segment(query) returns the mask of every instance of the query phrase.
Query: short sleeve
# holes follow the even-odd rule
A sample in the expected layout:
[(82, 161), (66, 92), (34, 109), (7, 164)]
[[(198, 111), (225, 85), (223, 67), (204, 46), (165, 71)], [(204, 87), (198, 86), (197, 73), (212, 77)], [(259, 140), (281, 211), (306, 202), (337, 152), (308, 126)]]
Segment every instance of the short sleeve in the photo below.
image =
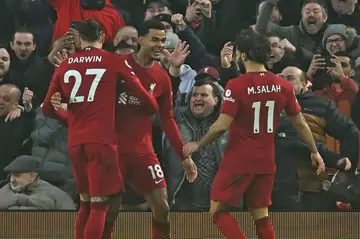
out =
[(298, 115), (301, 111), (301, 108), (296, 98), (294, 90), (289, 90), (288, 98), (287, 101), (288, 103), (285, 109), (286, 114), (289, 116), (294, 116)]
[(224, 101), (222, 105), (221, 113), (224, 114), (229, 115), (234, 118), (236, 117), (239, 107), (239, 101), (240, 97), (236, 94), (236, 86), (234, 85), (234, 81), (231, 81), (227, 83), (227, 84), (224, 91)]

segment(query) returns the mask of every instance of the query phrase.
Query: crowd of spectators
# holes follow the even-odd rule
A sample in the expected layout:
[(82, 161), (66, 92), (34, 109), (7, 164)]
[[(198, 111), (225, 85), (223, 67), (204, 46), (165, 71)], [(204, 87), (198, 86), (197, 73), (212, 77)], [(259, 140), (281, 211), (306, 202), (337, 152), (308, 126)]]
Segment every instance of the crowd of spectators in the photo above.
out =
[[(273, 210), (351, 210), (360, 208), (359, 134), (360, 122), (360, 43), (358, 33), (360, 29), (360, 6), (356, 0), (204, 0), (5, 0), (0, 2), (0, 202), (0, 210), (38, 209), (54, 210), (75, 209), (78, 202), (67, 146), (67, 125), (42, 115), (41, 105), (56, 67), (56, 58), (61, 56), (60, 52), (65, 51), (70, 54), (76, 51), (76, 23), (86, 19), (94, 19), (100, 23), (106, 36), (105, 49), (119, 55), (135, 53), (139, 48), (137, 27), (145, 20), (157, 19), (165, 25), (167, 37), (159, 63), (169, 74), (172, 81), (174, 113), (184, 143), (200, 139), (218, 117), (223, 100), (223, 88), (229, 80), (245, 73), (242, 64), (238, 62), (232, 44), (240, 30), (249, 28), (268, 37), (271, 48), (266, 68), (286, 79), (292, 84), (303, 113), (311, 129), (319, 151), (328, 167), (326, 173), (317, 175), (310, 159), (310, 152), (301, 140), (284, 113), (275, 135), (276, 159), (277, 168), (273, 193)], [(178, 156), (161, 130), (158, 117), (154, 114), (153, 121), (154, 148), (162, 164), (168, 186), (169, 204), (172, 210), (187, 211), (209, 211), (211, 185), (226, 148), (228, 135), (225, 134), (212, 144), (191, 155), (200, 173), (193, 184), (187, 182)], [(144, 199), (128, 187), (123, 200), (122, 210), (149, 210)], [(181, 40), (189, 45), (190, 53), (185, 59), (179, 58), (174, 49)], [(246, 201), (241, 200), (235, 210), (246, 208)]]

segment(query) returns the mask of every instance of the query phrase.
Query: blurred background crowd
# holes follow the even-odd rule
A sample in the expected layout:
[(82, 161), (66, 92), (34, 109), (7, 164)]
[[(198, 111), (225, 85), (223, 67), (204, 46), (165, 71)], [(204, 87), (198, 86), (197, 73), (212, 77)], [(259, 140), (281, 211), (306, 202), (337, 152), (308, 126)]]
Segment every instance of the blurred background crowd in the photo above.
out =
[[(76, 50), (76, 23), (86, 19), (94, 19), (100, 23), (106, 35), (105, 49), (119, 55), (133, 53), (139, 49), (137, 28), (144, 20), (157, 19), (165, 25), (168, 36), (163, 47), (171, 53), (180, 41), (186, 41), (190, 48), (190, 53), (185, 61), (164, 53), (159, 63), (168, 72), (171, 65), (177, 72), (169, 72), (173, 84), (174, 116), (185, 143), (200, 139), (218, 117), (221, 108), (223, 88), (229, 80), (244, 73), (242, 64), (236, 62), (232, 45), (237, 33), (250, 27), (260, 34), (268, 36), (271, 52), (266, 66), (268, 70), (285, 78), (292, 84), (303, 113), (317, 142), (318, 148), (328, 167), (327, 173), (317, 175), (311, 163), (309, 151), (299, 138), (287, 117), (283, 115), (275, 136), (276, 158), (277, 169), (272, 199), (272, 209), (289, 211), (306, 210), (352, 210), (360, 208), (359, 132), (360, 122), (360, 43), (358, 33), (360, 29), (360, 7), (356, 0), (265, 0), (38, 0), (2, 0), (0, 4), (0, 85), (0, 210), (36, 209), (55, 210), (71, 210), (77, 208), (78, 198), (75, 190), (70, 161), (67, 150), (67, 127), (60, 122), (43, 116), (40, 108), (55, 69), (55, 56), (64, 49), (69, 55)], [(153, 133), (154, 147), (163, 167), (168, 186), (170, 208), (175, 211), (207, 211), (209, 207), (211, 186), (227, 144), (227, 134), (192, 156), (199, 172), (198, 178), (192, 185), (186, 181), (181, 163), (176, 153), (164, 136), (154, 115)], [(143, 198), (127, 187), (121, 210), (149, 210)], [(247, 202), (239, 202), (237, 210), (245, 208)]]

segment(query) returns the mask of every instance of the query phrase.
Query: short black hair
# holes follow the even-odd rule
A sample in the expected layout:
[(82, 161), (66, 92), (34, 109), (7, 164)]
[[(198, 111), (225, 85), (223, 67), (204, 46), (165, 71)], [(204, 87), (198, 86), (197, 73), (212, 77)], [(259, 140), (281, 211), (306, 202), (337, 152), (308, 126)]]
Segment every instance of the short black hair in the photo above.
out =
[(204, 78), (202, 79), (201, 79), (197, 81), (195, 81), (194, 86), (195, 87), (199, 87), (205, 85), (210, 85), (212, 87), (213, 91), (213, 95), (216, 97), (220, 97), (222, 94), (219, 88), (220, 87), (216, 85), (213, 80), (207, 79), (208, 78)]
[(145, 21), (139, 26), (138, 31), (139, 36), (145, 36), (149, 33), (150, 29), (161, 30), (165, 31), (165, 27), (163, 23), (161, 21), (154, 19), (149, 20)]
[(158, 4), (168, 8), (170, 8), (170, 4), (169, 1), (165, 0), (147, 0), (145, 4), (146, 5), (146, 9), (148, 9), (151, 4), (154, 3), (158, 3)]
[(278, 35), (274, 33), (268, 33), (264, 35), (268, 38), (275, 37), (280, 39), (281, 40), (283, 39)]
[(327, 17), (328, 11), (327, 5), (326, 1), (322, 0), (305, 0), (302, 5), (301, 11), (302, 9), (301, 13), (303, 13), (303, 11), (306, 5), (311, 3), (315, 3), (319, 5), (320, 5), (320, 6), (324, 12), (323, 12)]
[(351, 59), (352, 57), (348, 52), (342, 51), (338, 51), (340, 52), (337, 52), (333, 55), (340, 57), (347, 57)]
[(218, 101), (216, 106), (215, 107), (214, 112), (219, 113), (223, 102), (223, 94), (221, 90), (221, 86), (214, 83), (214, 81), (207, 78), (204, 78), (197, 81), (195, 81), (192, 91), (193, 91), (194, 87), (199, 87), (205, 85), (209, 85), (212, 87), (213, 91), (213, 96), (218, 98)]
[(268, 61), (269, 55), (271, 51), (270, 48), (270, 44), (268, 38), (259, 34), (255, 32), (250, 28), (243, 30), (237, 35), (237, 38), (234, 44), (237, 50), (238, 50), (242, 53), (246, 53), (246, 59), (244, 60), (250, 60), (260, 64), (264, 64)]
[(102, 27), (97, 21), (90, 19), (86, 19), (79, 25), (77, 30), (79, 33), (81, 38), (89, 42), (95, 42), (99, 40), (102, 32)]
[(14, 33), (13, 31), (12, 41), (16, 40), (15, 39), (16, 32), (17, 33), (27, 33), (32, 35), (33, 37), (33, 44), (35, 41), (34, 37), (34, 33), (32, 29), (32, 28), (26, 25), (22, 25), (17, 27), (16, 26)]

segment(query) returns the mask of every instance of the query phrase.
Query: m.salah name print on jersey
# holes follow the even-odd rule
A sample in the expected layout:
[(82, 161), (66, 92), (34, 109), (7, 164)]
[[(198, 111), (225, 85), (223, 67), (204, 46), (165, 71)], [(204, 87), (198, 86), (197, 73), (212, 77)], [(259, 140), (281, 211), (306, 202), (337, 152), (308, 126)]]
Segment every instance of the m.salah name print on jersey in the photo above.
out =
[(247, 87), (248, 95), (254, 94), (258, 94), (275, 93), (280, 93), (281, 91), (281, 86), (279, 85), (260, 85), (262, 86), (252, 87)]

